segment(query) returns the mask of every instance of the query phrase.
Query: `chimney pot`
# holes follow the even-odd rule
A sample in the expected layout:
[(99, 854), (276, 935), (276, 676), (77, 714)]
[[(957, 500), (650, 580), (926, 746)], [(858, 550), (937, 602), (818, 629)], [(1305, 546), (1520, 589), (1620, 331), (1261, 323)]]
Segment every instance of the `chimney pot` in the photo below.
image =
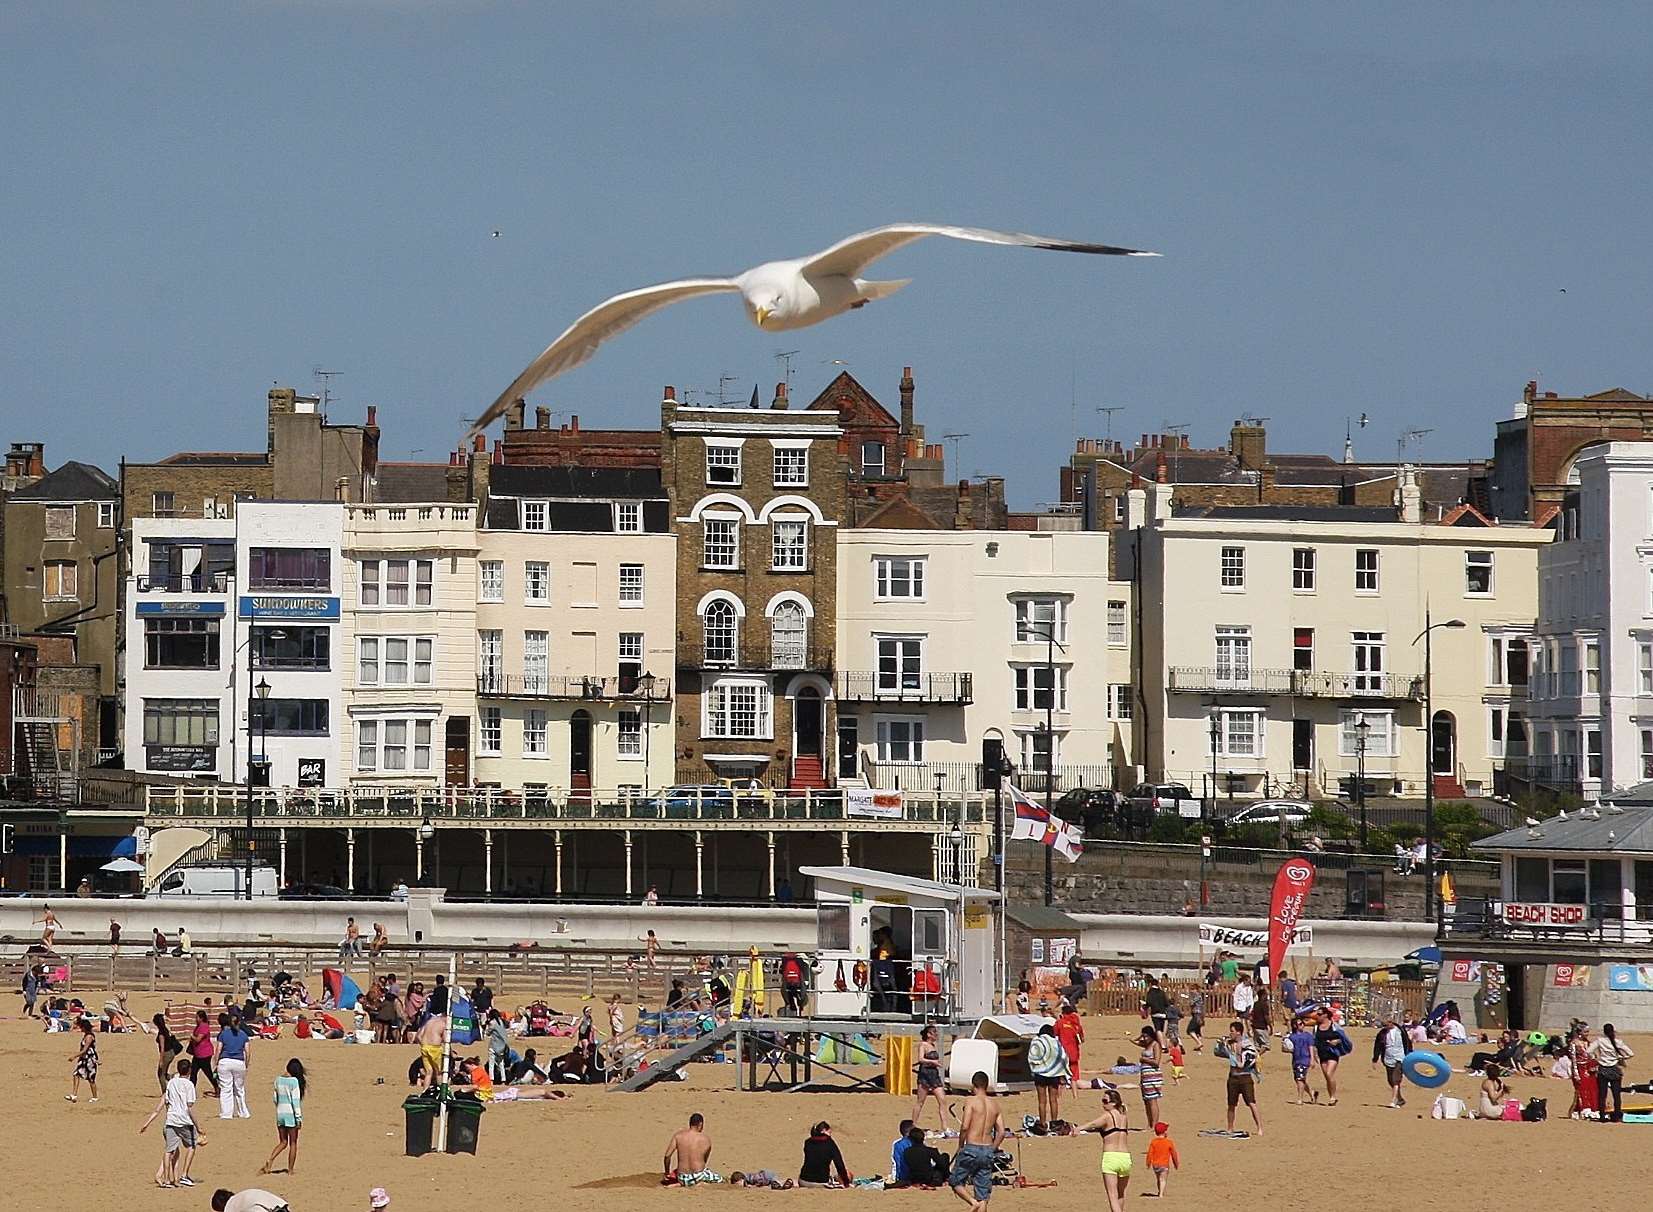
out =
[(474, 451), (480, 453), (486, 450), (486, 437), (482, 434), (477, 434), (474, 439)]
[(376, 405), (369, 405), (366, 410), (366, 426), (370, 428), (376, 426)]
[(535, 412), (536, 424), (535, 428), (538, 430), (548, 430), (550, 421), (550, 408), (543, 406), (537, 406)]
[(663, 397), (665, 402), (676, 402), (675, 386), (667, 385), (664, 389)]
[(1558, 393), (1553, 391), (1547, 391), (1543, 393), (1545, 399), (1558, 399)]
[(579, 418), (578, 414), (572, 414), (570, 427), (573, 434), (577, 435), (579, 432)]

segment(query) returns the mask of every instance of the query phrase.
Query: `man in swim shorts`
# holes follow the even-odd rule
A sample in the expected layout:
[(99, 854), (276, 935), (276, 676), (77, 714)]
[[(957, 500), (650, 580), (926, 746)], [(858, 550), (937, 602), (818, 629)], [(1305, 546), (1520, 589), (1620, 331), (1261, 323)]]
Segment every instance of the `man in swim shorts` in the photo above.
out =
[(695, 1113), (690, 1116), (686, 1127), (677, 1131), (669, 1141), (663, 1159), (663, 1175), (668, 1181), (674, 1179), (681, 1185), (686, 1187), (703, 1183), (721, 1183), (723, 1178), (708, 1166), (713, 1144), (705, 1130), (703, 1115)]
[(1244, 1024), (1236, 1018), (1231, 1024), (1226, 1038), (1218, 1046), (1215, 1052), (1229, 1062), (1226, 1093), (1227, 1097), (1227, 1131), (1233, 1134), (1238, 1104), (1243, 1100), (1250, 1111), (1257, 1135), (1261, 1135), (1262, 1129), (1256, 1102), (1257, 1050), (1254, 1041), (1245, 1034)]
[(441, 1073), (443, 1046), (448, 1027), (448, 1019), (446, 1014), (431, 1014), (415, 1033), (415, 1041), (419, 1044), (422, 1061), (427, 1066), (432, 1079)]
[[(976, 1071), (972, 1077), (972, 1093), (966, 1101), (960, 1123), (960, 1148), (953, 1162), (948, 1182), (953, 1192), (975, 1212), (985, 1212), (992, 1193), (993, 1158), (999, 1145), (1007, 1134), (999, 1105), (989, 1093), (989, 1077), (984, 1071)], [(966, 1183), (972, 1186), (968, 1193)]]

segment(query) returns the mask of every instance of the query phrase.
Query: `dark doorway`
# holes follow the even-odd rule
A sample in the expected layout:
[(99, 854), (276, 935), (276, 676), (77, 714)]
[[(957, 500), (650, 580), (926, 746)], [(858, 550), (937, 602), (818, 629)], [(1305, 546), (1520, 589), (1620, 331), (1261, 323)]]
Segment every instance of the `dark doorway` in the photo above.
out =
[(820, 758), (822, 754), (823, 703), (818, 691), (811, 687), (803, 687), (798, 691), (794, 701), (795, 752), (797, 756)]
[(859, 777), (858, 750), (858, 717), (840, 714), (837, 727), (838, 745), (838, 767), (841, 778), (850, 779)]
[(1506, 1024), (1511, 1030), (1524, 1031), (1528, 1029), (1526, 1009), (1525, 966), (1507, 963), (1504, 967), (1504, 992), (1506, 1012)]
[(1455, 720), (1451, 712), (1441, 711), (1435, 713), (1432, 721), (1431, 736), (1431, 769), (1433, 774), (1450, 776), (1456, 773)]
[(464, 786), (470, 783), (470, 716), (448, 716), (445, 726), (445, 782), (451, 786)]
[(1302, 719), (1293, 719), (1292, 750), (1293, 769), (1300, 771), (1312, 770), (1314, 725), (1312, 720)]
[(591, 786), (592, 764), (592, 716), (581, 708), (573, 713), (569, 726), (570, 784), (573, 791), (589, 793)]

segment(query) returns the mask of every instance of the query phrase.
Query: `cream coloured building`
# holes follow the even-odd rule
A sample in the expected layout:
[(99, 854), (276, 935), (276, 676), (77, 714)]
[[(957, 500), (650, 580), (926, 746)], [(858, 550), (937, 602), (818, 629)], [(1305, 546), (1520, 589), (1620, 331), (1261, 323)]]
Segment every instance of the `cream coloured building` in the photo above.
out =
[[(1511, 731), (1522, 734), (1527, 646), (1537, 612), (1537, 553), (1552, 537), (1546, 529), (1494, 525), (1466, 506), (1430, 523), (1422, 521), (1415, 485), (1407, 474), (1397, 507), (1206, 507), (1174, 514), (1166, 485), (1128, 494), (1125, 567), (1140, 559), (1142, 665), (1155, 679), (1136, 729), (1150, 778), (1182, 781), (1200, 793), (1215, 781), (1218, 794), (1348, 795), (1363, 765), (1369, 794), (1422, 795), (1427, 768), (1440, 796), (1488, 794)], [(1432, 680), (1425, 686), (1425, 618), (1431, 622)], [(1425, 734), (1425, 697), (1432, 698), (1433, 721)]]
[(658, 470), (517, 466), (493, 467), (476, 568), (473, 684), (477, 705), (475, 781), (508, 789), (641, 792), (671, 785), (673, 775), (672, 686), (676, 639), (675, 547)]
[(342, 746), (344, 777), (348, 783), (394, 786), (468, 785), (473, 779), (471, 735), (475, 713), (477, 505), (469, 503), (346, 504), (344, 511), (342, 594), (344, 605), (336, 663), (342, 669), (347, 727)]
[(1109, 580), (1107, 534), (1075, 531), (960, 531), (843, 528), (838, 534), (838, 622), (834, 684), (838, 721), (839, 780), (934, 791), (938, 775), (946, 789), (975, 789), (984, 737), (998, 735), (1025, 788), (1039, 793), (1053, 753), (1059, 790), (1076, 785), (1107, 786), (1130, 759), (1130, 587)]

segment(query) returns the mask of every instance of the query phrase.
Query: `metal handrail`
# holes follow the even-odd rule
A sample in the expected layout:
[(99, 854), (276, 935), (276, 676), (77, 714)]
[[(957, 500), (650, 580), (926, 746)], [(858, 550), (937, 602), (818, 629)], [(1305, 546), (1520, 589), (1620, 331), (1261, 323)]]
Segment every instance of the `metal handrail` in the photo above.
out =
[(836, 676), (835, 694), (838, 699), (846, 701), (932, 702), (966, 704), (973, 702), (973, 674), (968, 672), (940, 672), (897, 675), (893, 679), (875, 671), (840, 671)]
[(515, 674), (485, 670), (476, 676), (477, 694), (489, 697), (524, 697), (589, 700), (628, 699), (650, 702), (666, 702), (671, 696), (671, 679), (655, 677), (651, 685), (644, 685), (638, 678), (590, 675)]
[(1423, 692), (1422, 677), (1385, 672), (1346, 672), (1250, 667), (1241, 673), (1212, 666), (1173, 666), (1168, 667), (1168, 688), (1174, 692), (1206, 693), (1219, 692), (1296, 695), (1301, 697), (1421, 699)]

